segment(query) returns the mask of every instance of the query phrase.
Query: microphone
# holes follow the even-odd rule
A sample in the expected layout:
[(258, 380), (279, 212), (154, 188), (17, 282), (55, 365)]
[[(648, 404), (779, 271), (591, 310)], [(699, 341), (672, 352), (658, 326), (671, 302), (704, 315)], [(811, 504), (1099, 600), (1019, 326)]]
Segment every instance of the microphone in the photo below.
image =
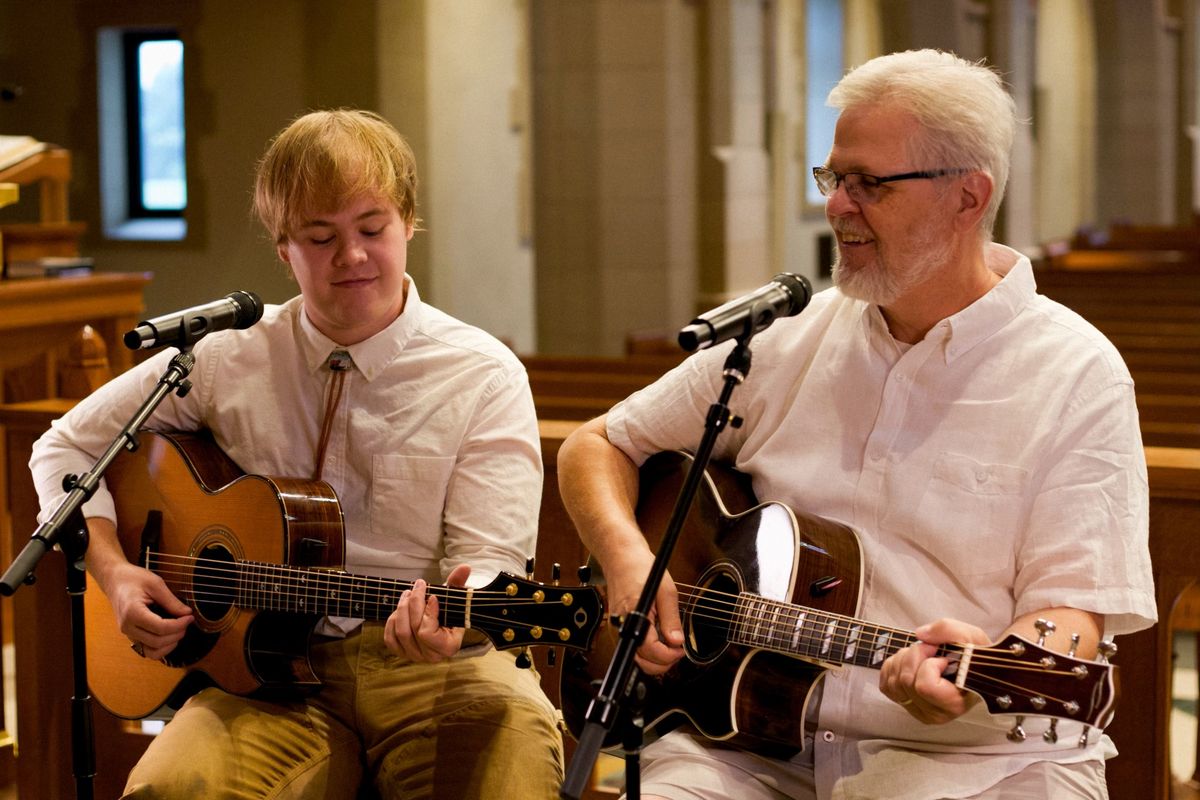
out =
[(810, 283), (802, 276), (791, 273), (782, 273), (773, 277), (771, 282), (762, 287), (703, 314), (679, 332), (678, 341), (682, 349), (689, 351), (710, 347), (729, 339), (760, 332), (772, 324), (777, 317), (793, 316), (801, 312), (811, 299), (812, 291)]
[(254, 292), (234, 291), (222, 299), (151, 319), (139, 322), (136, 328), (125, 333), (123, 340), (126, 347), (131, 350), (148, 349), (172, 345), (181, 347), (191, 345), (207, 334), (226, 329), (247, 329), (261, 319), (264, 308), (262, 301)]

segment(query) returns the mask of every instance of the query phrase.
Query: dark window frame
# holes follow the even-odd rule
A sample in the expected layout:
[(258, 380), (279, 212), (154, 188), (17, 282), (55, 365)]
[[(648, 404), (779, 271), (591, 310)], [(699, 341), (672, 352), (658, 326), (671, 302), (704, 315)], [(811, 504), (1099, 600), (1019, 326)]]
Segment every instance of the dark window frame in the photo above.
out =
[(127, 30), (122, 33), (122, 62), (124, 74), (125, 140), (127, 179), (127, 218), (132, 219), (182, 219), (187, 209), (187, 200), (181, 209), (146, 208), (143, 191), (140, 71), (139, 67), (138, 50), (143, 43), (155, 41), (182, 41), (177, 31), (169, 29)]

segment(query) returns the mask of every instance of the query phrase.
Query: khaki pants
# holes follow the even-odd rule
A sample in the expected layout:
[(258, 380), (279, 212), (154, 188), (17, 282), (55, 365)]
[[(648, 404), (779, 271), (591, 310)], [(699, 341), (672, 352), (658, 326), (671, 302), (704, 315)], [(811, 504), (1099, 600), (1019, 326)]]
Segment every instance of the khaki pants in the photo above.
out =
[(360, 785), (373, 785), (382, 798), (555, 798), (562, 781), (562, 751), (556, 711), (542, 692), (535, 671), (516, 669), (512, 653), (490, 652), (482, 656), (457, 658), (437, 664), (411, 663), (390, 654), (382, 645), (382, 625), (370, 623), (346, 639), (318, 639), (312, 649), (313, 664), (324, 685), (320, 692), (304, 700), (279, 704), (237, 697), (211, 687), (191, 698), (165, 727), (129, 776), (125, 797), (186, 799), (205, 798), (356, 798)]

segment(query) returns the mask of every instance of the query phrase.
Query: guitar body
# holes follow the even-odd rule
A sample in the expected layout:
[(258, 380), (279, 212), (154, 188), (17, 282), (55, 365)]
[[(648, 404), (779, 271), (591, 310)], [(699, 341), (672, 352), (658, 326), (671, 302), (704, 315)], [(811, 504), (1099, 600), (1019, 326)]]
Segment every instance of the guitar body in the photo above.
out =
[[(665, 675), (646, 679), (647, 691), (643, 712), (648, 727), (685, 717), (706, 737), (781, 755), (803, 748), (803, 721), (809, 697), (825, 668), (796, 658), (734, 643), (729, 623), (720, 619), (737, 595), (746, 592), (835, 614), (853, 615), (858, 605), (862, 563), (856, 535), (848, 528), (814, 516), (797, 514), (779, 503), (756, 504), (746, 476), (710, 467), (681, 533), (669, 569), (676, 583), (698, 587), (694, 596), (681, 601), (687, 656)], [(638, 520), (653, 550), (657, 550), (692, 460), (682, 453), (659, 453), (642, 466)], [(601, 683), (619, 638), (615, 625), (602, 629), (590, 653), (567, 653), (561, 676), (561, 695), (565, 721), (574, 735), (580, 735), (588, 704)], [(618, 718), (604, 743), (606, 748), (619, 746), (626, 719)]]
[(140, 564), (145, 548), (182, 557), (174, 569), (156, 569), (177, 597), (194, 608), (195, 620), (181, 644), (162, 662), (139, 657), (121, 632), (109, 601), (89, 574), (85, 610), (89, 683), (94, 697), (109, 711), (123, 718), (144, 718), (166, 703), (176, 704), (200, 686), (210, 682), (238, 695), (281, 686), (314, 689), (319, 683), (307, 658), (307, 643), (316, 615), (284, 614), (235, 606), (232, 585), (213, 584), (210, 576), (199, 591), (194, 583), (197, 558), (209, 564), (251, 561), (340, 569), (345, 556), (341, 508), (331, 488), (323, 482), (246, 475), (204, 434), (170, 434), (142, 431), (140, 449), (120, 454), (104, 476), (117, 503), (118, 536), (127, 559)]

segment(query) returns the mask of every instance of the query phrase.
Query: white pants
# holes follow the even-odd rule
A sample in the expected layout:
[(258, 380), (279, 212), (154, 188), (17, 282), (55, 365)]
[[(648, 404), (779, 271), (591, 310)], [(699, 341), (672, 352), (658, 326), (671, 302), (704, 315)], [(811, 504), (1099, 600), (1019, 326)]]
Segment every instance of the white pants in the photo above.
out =
[[(790, 761), (775, 760), (725, 746), (682, 731), (675, 731), (648, 745), (642, 754), (641, 793), (643, 798), (663, 797), (672, 800), (815, 800), (811, 742), (802, 755)], [(1072, 764), (1044, 761), (1036, 763), (966, 800), (1108, 800), (1103, 761), (1088, 761)], [(881, 785), (867, 796), (856, 791), (853, 800), (887, 800), (891, 794), (887, 785)]]

